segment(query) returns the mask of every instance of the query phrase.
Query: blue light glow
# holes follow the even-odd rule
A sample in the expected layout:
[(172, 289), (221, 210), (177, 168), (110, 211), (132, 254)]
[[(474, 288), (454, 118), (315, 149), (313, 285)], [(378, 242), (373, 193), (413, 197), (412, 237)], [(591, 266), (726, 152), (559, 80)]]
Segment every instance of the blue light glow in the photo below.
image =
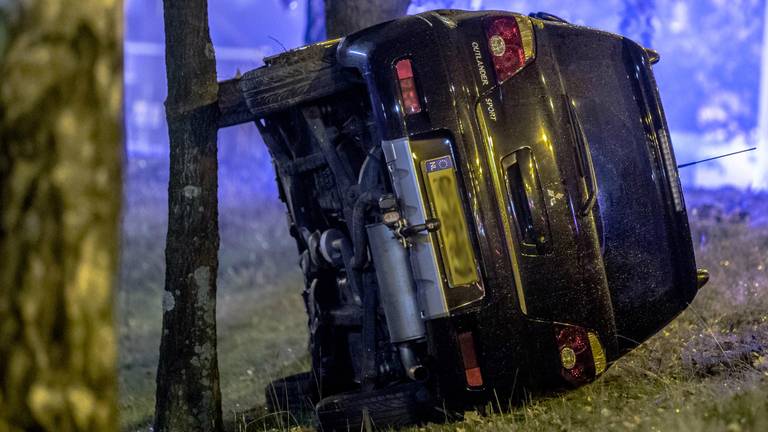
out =
[[(715, 1), (671, 0), (606, 0), (574, 3), (561, 0), (448, 0), (438, 1), (414, 0), (408, 12), (415, 13), (435, 8), (504, 9), (525, 12), (544, 10), (575, 23), (624, 34), (657, 50), (662, 57), (654, 69), (664, 104), (678, 163), (688, 162), (757, 145), (759, 140), (761, 55), (764, 51), (766, 0)], [(306, 38), (317, 38), (323, 14), (317, 0), (220, 0), (209, 5), (211, 31), (216, 51), (219, 80), (260, 66), (262, 57), (301, 45)], [(127, 147), (129, 158), (166, 157), (168, 148), (163, 105), (165, 86), (162, 7), (157, 0), (127, 0), (126, 5), (126, 30), (125, 61)], [(247, 179), (253, 190), (264, 190), (273, 195), (271, 168), (268, 157), (255, 128), (245, 126), (221, 131), (219, 143), (223, 177), (229, 168), (253, 164), (253, 176)], [(745, 187), (753, 183), (761, 159), (757, 151), (683, 169), (680, 176), (684, 186), (716, 187), (728, 184)], [(768, 110), (768, 101), (761, 110)]]

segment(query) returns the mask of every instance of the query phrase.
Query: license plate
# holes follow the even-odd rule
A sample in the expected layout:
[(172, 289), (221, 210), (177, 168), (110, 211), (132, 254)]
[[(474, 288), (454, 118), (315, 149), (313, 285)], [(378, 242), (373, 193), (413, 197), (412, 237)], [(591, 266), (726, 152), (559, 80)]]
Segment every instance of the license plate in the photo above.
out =
[(460, 198), (456, 174), (451, 156), (445, 156), (423, 162), (427, 180), (427, 192), (432, 212), (440, 221), (440, 228), (437, 233), (439, 247), (443, 261), (448, 282), (450, 287), (464, 286), (476, 283), (479, 279), (472, 246), (468, 233), (466, 220)]

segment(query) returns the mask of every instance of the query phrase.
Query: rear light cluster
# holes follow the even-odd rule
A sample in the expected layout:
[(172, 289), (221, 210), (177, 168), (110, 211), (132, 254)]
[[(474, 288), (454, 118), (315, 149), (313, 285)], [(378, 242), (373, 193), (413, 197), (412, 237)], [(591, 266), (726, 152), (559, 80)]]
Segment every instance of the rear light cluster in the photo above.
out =
[(583, 384), (592, 380), (606, 370), (606, 358), (604, 350), (596, 334), (577, 326), (567, 325), (555, 325), (555, 337), (559, 353), (561, 365), (561, 374), (565, 380), (573, 384)]
[(475, 349), (474, 338), (471, 332), (464, 332), (459, 334), (458, 335), (458, 340), (464, 366), (467, 385), (474, 388), (483, 386), (483, 379), (480, 367), (479, 366)]
[[(515, 74), (535, 58), (535, 49), (532, 23), (529, 18), (522, 16), (504, 16), (485, 20), (485, 30), (489, 49), (495, 69), (497, 82), (501, 83)], [(402, 107), (405, 115), (411, 115), (420, 113), (422, 109), (414, 75), (412, 60), (405, 58), (395, 62), (395, 69), (399, 87)]]
[(485, 24), (485, 30), (489, 50), (491, 54), (496, 74), (497, 82), (501, 83), (508, 79), (520, 70), (530, 61), (534, 58), (533, 31), (531, 21), (526, 17), (501, 17), (487, 20)]
[(395, 67), (400, 89), (402, 106), (406, 115), (415, 114), (421, 112), (422, 108), (421, 107), (414, 77), (412, 63), (410, 59), (401, 59), (395, 65)]

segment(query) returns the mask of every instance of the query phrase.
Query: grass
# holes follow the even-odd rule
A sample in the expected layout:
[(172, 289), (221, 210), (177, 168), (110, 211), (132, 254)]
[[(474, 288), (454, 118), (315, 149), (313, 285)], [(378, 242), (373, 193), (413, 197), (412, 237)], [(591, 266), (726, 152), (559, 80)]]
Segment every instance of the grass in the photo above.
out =
[(596, 382), (566, 394), (530, 401), (505, 413), (486, 416), (471, 413), (461, 422), (445, 425), (432, 425), (412, 429), (420, 431), (551, 431), (568, 430), (717, 431), (768, 431), (768, 265), (768, 227), (761, 218), (768, 212), (767, 197), (726, 190), (722, 191), (692, 191), (687, 195), (698, 264), (711, 270), (711, 281), (699, 294), (691, 306), (665, 329), (615, 364)]
[[(462, 422), (421, 426), (410, 431), (627, 430), (768, 431), (768, 201), (768, 196), (729, 190), (712, 191), (686, 191), (698, 264), (711, 270), (711, 280), (688, 309), (668, 327), (614, 365), (597, 382), (565, 394), (530, 400), (524, 404), (489, 416), (468, 412)], [(272, 188), (258, 196), (242, 186), (253, 178), (228, 174), (226, 166), (221, 170), (221, 240), (218, 311), (219, 356), (224, 410), (230, 429), (263, 415), (263, 386), (271, 379), (308, 368), (306, 353), (306, 321), (300, 296), (301, 284), (292, 241), (288, 236), (283, 212)], [(128, 171), (121, 282), (118, 298), (120, 345), (120, 378), (122, 430), (148, 430), (154, 406), (154, 379), (159, 341), (164, 268), (163, 247), (165, 232), (165, 179), (156, 173), (164, 171), (157, 161), (132, 161)], [(251, 421), (247, 431), (288, 428), (270, 421)], [(260, 173), (260, 188), (271, 187), (268, 174)]]
[[(248, 178), (233, 178), (226, 169), (246, 170), (222, 166), (220, 204), (221, 244), (219, 259), (217, 314), (218, 350), (224, 412), (231, 424), (235, 413), (263, 403), (263, 389), (270, 380), (308, 367), (306, 352), (306, 319), (300, 294), (303, 282), (298, 268), (294, 241), (288, 236), (284, 210), (277, 198), (268, 173), (256, 173)], [(120, 285), (117, 297), (118, 325), (120, 349), (119, 370), (121, 427), (123, 431), (148, 431), (154, 409), (155, 374), (157, 364), (162, 314), (161, 303), (164, 279), (164, 243), (167, 221), (166, 199), (167, 179), (160, 174), (168, 171), (159, 160), (132, 160), (128, 167), (125, 197)], [(268, 188), (258, 192), (272, 198), (267, 200), (242, 185)]]

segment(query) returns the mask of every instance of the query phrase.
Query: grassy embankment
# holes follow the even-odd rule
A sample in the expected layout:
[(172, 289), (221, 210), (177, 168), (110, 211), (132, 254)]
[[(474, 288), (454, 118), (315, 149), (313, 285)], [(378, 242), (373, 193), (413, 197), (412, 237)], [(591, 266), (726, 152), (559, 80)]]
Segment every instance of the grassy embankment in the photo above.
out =
[[(531, 401), (504, 414), (487, 416), (469, 412), (463, 422), (413, 429), (429, 431), (566, 430), (659, 430), (768, 431), (768, 198), (731, 191), (708, 192), (692, 191), (687, 196), (698, 263), (712, 272), (711, 282), (698, 296), (692, 306), (664, 330), (614, 365), (598, 382), (563, 395)], [(220, 366), (224, 409), (231, 425), (233, 414), (263, 403), (262, 387), (272, 378), (307, 367), (305, 351), (305, 318), (299, 294), (301, 281), (282, 210), (276, 199), (257, 203), (250, 192), (232, 184), (249, 184), (238, 179), (227, 184), (228, 172), (223, 168), (218, 322)], [(148, 430), (154, 404), (154, 378), (159, 340), (164, 267), (163, 249), (166, 219), (164, 179), (148, 176), (158, 169), (134, 162), (129, 170), (126, 197), (121, 284), (118, 300), (119, 313), (121, 407), (123, 430)], [(247, 430), (264, 430), (269, 423), (255, 421)]]

